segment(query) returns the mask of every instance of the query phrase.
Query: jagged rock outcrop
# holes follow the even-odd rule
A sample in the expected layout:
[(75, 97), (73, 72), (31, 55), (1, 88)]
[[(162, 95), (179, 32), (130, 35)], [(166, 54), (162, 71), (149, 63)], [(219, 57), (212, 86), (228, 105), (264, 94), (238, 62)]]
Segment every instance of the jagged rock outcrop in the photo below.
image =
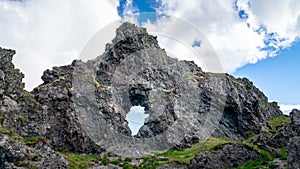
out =
[(61, 151), (82, 152), (91, 153), (101, 152), (101, 150), (90, 138), (86, 136), (85, 131), (83, 131), (76, 115), (72, 101), (72, 85), (73, 65), (69, 65), (71, 66), (56, 67), (51, 70), (45, 71), (42, 77), (45, 83), (41, 85), (33, 90), (33, 94), (37, 102), (42, 105), (41, 112), (43, 118), (40, 123), (42, 130), (42, 135), (49, 140), (49, 144), (56, 150)]
[[(24, 76), (19, 69), (15, 69), (12, 60), (15, 51), (0, 48), (0, 123), (0, 168), (27, 168), (31, 167), (42, 168), (63, 168), (67, 167), (68, 163), (65, 159), (46, 145), (47, 140), (38, 140), (42, 135), (40, 124), (42, 115), (40, 113), (40, 104), (35, 99), (32, 94), (24, 90), (24, 85), (21, 80)], [(29, 146), (25, 144), (31, 144)]]
[(288, 127), (287, 132), (291, 137), (289, 138), (288, 149), (289, 154), (288, 157), (288, 168), (291, 169), (295, 169), (300, 168), (300, 111), (295, 109), (290, 113), (291, 119), (291, 123)]
[[(79, 96), (89, 95), (83, 99), (75, 96), (75, 106), (78, 99), (81, 104), (84, 99), (90, 101), (89, 109), (92, 119), (84, 112), (78, 112), (79, 116), (84, 116), (86, 121), (90, 121), (88, 125), (82, 123), (85, 130), (94, 131), (89, 134), (98, 142), (103, 140), (101, 134), (94, 132), (102, 129), (96, 126), (103, 123), (100, 119), (105, 119), (110, 123), (107, 128), (112, 128), (114, 132), (127, 136), (132, 135), (124, 118), (132, 106), (140, 105), (145, 107), (146, 112), (149, 116), (137, 134), (137, 138), (155, 138), (162, 141), (167, 145), (180, 149), (188, 146), (208, 136), (225, 137), (238, 140), (248, 137), (246, 133), (250, 130), (256, 134), (260, 133), (265, 121), (283, 115), (276, 103), (268, 103), (268, 98), (247, 79), (235, 78), (227, 74), (208, 73), (204, 72), (194, 62), (182, 61), (168, 57), (165, 51), (159, 47), (156, 38), (148, 34), (144, 28), (139, 28), (129, 23), (124, 23), (116, 30), (116, 38), (112, 40), (112, 44), (107, 44), (104, 54), (86, 64), (81, 63), (79, 68), (75, 66), (75, 77), (87, 83), (81, 84), (75, 83), (75, 91)], [(108, 145), (113, 142), (116, 136), (106, 137), (104, 143)], [(82, 78), (82, 75), (87, 76), (87, 74), (93, 78)], [(94, 90), (90, 91), (93, 86), (86, 85), (94, 83)], [(99, 116), (97, 121), (93, 116)], [(82, 67), (85, 67), (84, 73)]]
[(15, 100), (19, 99), (19, 98), (23, 92), (24, 86), (23, 82), (22, 84), (22, 78), (23, 80), (24, 76), (20, 71), (19, 69), (15, 69), (15, 68), (12, 62), (12, 59), (15, 54), (15, 50), (7, 50), (0, 48), (0, 63), (1, 61), (0, 68), (0, 88), (1, 86), (0, 95), (1, 96), (5, 95), (10, 97)]
[(2, 135), (0, 139), (0, 168), (36, 168), (40, 169), (49, 168), (67, 168), (68, 166), (68, 161), (59, 154), (53, 150), (49, 147), (45, 145), (41, 142), (38, 142), (39, 146), (35, 147), (35, 148), (24, 145), (21, 144), (16, 142), (12, 139), (5, 135)]
[[(26, 91), (22, 82), (23, 75), (11, 62), (15, 51), (0, 48), (0, 96), (1, 124), (0, 159), (2, 168), (9, 168), (18, 167), (21, 162), (40, 168), (66, 167), (67, 161), (58, 152), (89, 153), (100, 153), (108, 150), (118, 156), (140, 157), (144, 155), (153, 155), (154, 151), (173, 149), (181, 150), (189, 147), (208, 137), (224, 137), (233, 141), (233, 143), (225, 144), (215, 152), (201, 152), (193, 159), (189, 165), (174, 163), (168, 164), (163, 167), (202, 168), (211, 168), (234, 167), (247, 161), (260, 159), (263, 155), (241, 141), (248, 139), (256, 146), (270, 153), (274, 153), (281, 157), (278, 148), (288, 147), (289, 156), (287, 160), (290, 168), (299, 168), (299, 111), (295, 110), (291, 113), (291, 123), (273, 127), (267, 121), (277, 117), (284, 117), (276, 102), (269, 103), (267, 97), (246, 78), (235, 78), (227, 74), (203, 72), (193, 61), (181, 61), (167, 56), (165, 50), (160, 48), (155, 37), (148, 34), (146, 30), (129, 23), (124, 23), (116, 30), (116, 37), (107, 45), (104, 53), (93, 60), (86, 62), (76, 60), (70, 65), (58, 67), (45, 71), (42, 77), (44, 83), (37, 87), (31, 92)], [(131, 137), (131, 131), (125, 118), (131, 106), (142, 105), (149, 116), (135, 137)], [(34, 152), (40, 157), (36, 162), (32, 162), (30, 152)], [(23, 141), (38, 138), (35, 144), (26, 145)], [(18, 135), (19, 140), (11, 138)], [(27, 152), (19, 152), (19, 148)], [(100, 167), (102, 163), (94, 165)]]
[(289, 141), (288, 152), (289, 152), (288, 159), (288, 168), (291, 169), (295, 169), (300, 168), (300, 137), (292, 137), (292, 139), (291, 137)]
[(40, 117), (39, 110), (40, 106), (33, 97), (33, 95), (28, 92), (24, 90), (24, 84), (21, 82), (24, 76), (19, 69), (15, 69), (15, 68), (12, 62), (13, 55), (15, 54), (15, 51), (0, 48), (0, 76), (1, 74), (0, 83), (1, 90), (0, 105), (0, 111), (2, 112), (3, 120), (1, 123), (4, 128), (11, 128), (15, 129), (18, 134), (25, 137), (29, 137), (41, 135), (38, 122)]

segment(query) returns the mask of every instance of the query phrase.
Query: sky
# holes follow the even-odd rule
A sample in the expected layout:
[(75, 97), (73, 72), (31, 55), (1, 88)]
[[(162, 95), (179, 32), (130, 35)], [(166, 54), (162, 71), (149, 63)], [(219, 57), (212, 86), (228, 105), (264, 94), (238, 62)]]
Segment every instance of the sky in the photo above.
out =
[[(72, 60), (78, 58), (85, 45), (93, 35), (107, 25), (118, 20), (129, 20), (147, 28), (154, 28), (165, 31), (171, 27), (165, 25), (172, 25), (168, 17), (161, 16), (172, 16), (183, 19), (198, 29), (207, 39), (215, 51), (222, 65), (223, 71), (238, 77), (247, 77), (272, 100), (279, 102), (281, 109), (287, 113), (293, 108), (300, 108), (300, 101), (299, 78), (300, 70), (297, 66), (300, 62), (300, 41), (300, 0), (294, 0), (199, 0), (81, 0), (0, 0), (0, 46), (17, 50), (17, 54), (14, 59), (15, 64), (25, 75), (26, 88), (30, 90), (42, 83), (40, 78), (44, 70), (54, 66), (70, 64)], [(190, 53), (174, 42), (159, 36), (158, 39), (163, 48), (182, 57), (193, 58)], [(195, 36), (193, 41), (189, 44), (188, 49), (205, 48), (207, 42)], [(152, 12), (152, 15), (140, 15), (145, 12)], [(179, 26), (177, 34), (184, 32)]]
[(126, 116), (125, 120), (126, 119), (127, 120), (129, 128), (130, 128), (132, 133), (130, 134), (133, 136), (137, 135), (139, 130), (144, 124), (145, 119), (149, 116), (149, 114), (145, 114), (145, 108), (141, 106), (132, 106), (130, 109), (130, 110)]

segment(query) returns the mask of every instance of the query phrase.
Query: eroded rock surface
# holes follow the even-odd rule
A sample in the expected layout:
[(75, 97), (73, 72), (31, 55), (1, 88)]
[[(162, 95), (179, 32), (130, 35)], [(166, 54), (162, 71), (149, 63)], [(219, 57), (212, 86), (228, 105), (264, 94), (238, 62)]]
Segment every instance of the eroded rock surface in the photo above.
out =
[[(156, 37), (149, 35), (144, 28), (139, 28), (129, 23), (124, 23), (117, 29), (115, 38), (107, 45), (104, 53), (93, 60), (86, 62), (76, 60), (70, 65), (58, 67), (45, 71), (42, 77), (44, 83), (37, 87), (31, 92), (26, 91), (22, 82), (23, 75), (11, 62), (15, 51), (0, 48), (0, 87), (1, 133), (0, 155), (2, 168), (12, 168), (19, 165), (18, 160), (39, 168), (48, 167), (64, 167), (68, 164), (61, 155), (54, 152), (93, 153), (100, 153), (107, 149), (121, 156), (139, 156), (147, 154), (152, 149), (173, 149), (182, 150), (208, 137), (224, 137), (237, 142), (251, 138), (252, 143), (271, 153), (280, 154), (277, 149), (288, 146), (288, 163), (291, 168), (299, 168), (299, 111), (295, 110), (291, 113), (291, 123), (275, 127), (269, 125), (267, 121), (279, 116), (284, 117), (276, 102), (269, 103), (268, 98), (247, 79), (235, 78), (227, 74), (205, 72), (192, 61), (181, 61), (167, 56), (166, 52), (159, 47)], [(164, 167), (175, 166), (193, 168), (198, 167), (211, 168), (234, 167), (249, 160), (259, 159), (261, 154), (243, 144), (227, 144), (215, 152), (202, 152), (193, 159), (190, 165), (170, 164)], [(131, 106), (144, 106), (148, 116), (136, 137), (132, 137), (128, 124), (125, 118)], [(42, 158), (35, 163), (29, 157), (32, 150)], [(33, 138), (43, 138), (31, 145), (25, 145), (24, 140)], [(4, 140), (8, 137), (16, 142), (8, 142)], [(26, 153), (20, 153), (19, 149), (26, 149)], [(13, 136), (19, 136), (20, 140), (16, 140)], [(252, 139), (249, 133), (255, 134)], [(102, 166), (102, 163), (94, 166)]]

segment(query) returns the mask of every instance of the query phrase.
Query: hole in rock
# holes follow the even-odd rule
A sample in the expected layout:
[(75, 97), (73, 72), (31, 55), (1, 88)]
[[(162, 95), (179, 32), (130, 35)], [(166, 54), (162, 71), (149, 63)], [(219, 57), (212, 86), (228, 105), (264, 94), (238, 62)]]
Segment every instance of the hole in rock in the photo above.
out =
[(134, 136), (138, 133), (140, 128), (144, 125), (145, 119), (150, 115), (146, 114), (145, 113), (145, 107), (139, 106), (132, 106), (126, 116), (126, 120), (131, 131), (132, 132), (131, 135)]

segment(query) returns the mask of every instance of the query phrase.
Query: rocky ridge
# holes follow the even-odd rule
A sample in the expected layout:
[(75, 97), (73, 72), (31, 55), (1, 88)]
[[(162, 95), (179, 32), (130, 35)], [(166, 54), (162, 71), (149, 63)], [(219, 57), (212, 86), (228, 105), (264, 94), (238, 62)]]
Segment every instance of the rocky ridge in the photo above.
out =
[[(30, 167), (43, 168), (65, 168), (73, 162), (65, 153), (72, 153), (99, 154), (100, 158), (96, 164), (91, 163), (87, 166), (100, 168), (106, 165), (106, 157), (111, 164), (105, 167), (132, 166), (143, 168), (157, 167), (166, 168), (233, 168), (250, 161), (268, 158), (261, 166), (273, 165), (279, 167), (287, 165), (291, 168), (299, 168), (299, 137), (300, 113), (297, 109), (292, 111), (289, 117), (284, 116), (275, 102), (269, 103), (267, 97), (247, 79), (235, 78), (227, 74), (208, 73), (202, 71), (194, 62), (182, 61), (168, 57), (165, 51), (159, 47), (156, 38), (148, 34), (144, 28), (139, 28), (129, 23), (124, 23), (116, 30), (116, 37), (111, 44), (107, 44), (104, 54), (86, 63), (78, 60), (67, 66), (55, 67), (51, 70), (46, 70), (41, 78), (45, 82), (30, 92), (26, 91), (22, 82), (23, 75), (11, 62), (15, 51), (0, 48), (0, 103), (1, 113), (0, 168)], [(131, 147), (115, 154), (108, 153), (108, 157), (102, 156), (110, 146), (116, 146), (115, 136), (121, 136), (129, 140), (124, 142), (125, 147), (134, 140), (140, 140), (152, 142), (164, 140), (165, 146), (155, 148), (171, 148), (170, 153), (162, 154), (148, 158), (140, 157), (128, 160), (124, 159), (127, 150), (136, 150), (133, 154), (146, 153), (144, 146), (137, 141), (135, 149)], [(131, 137), (131, 132), (125, 119), (130, 107), (140, 105), (145, 107), (149, 117), (135, 137)], [(170, 159), (175, 158), (171, 152), (188, 152), (195, 147), (197, 154), (189, 154), (188, 163)], [(210, 149), (202, 149), (196, 146), (203, 146), (208, 136), (212, 138), (226, 138), (226, 141), (214, 146)], [(104, 137), (108, 128), (115, 135)], [(123, 155), (123, 159), (119, 160), (119, 164), (113, 160)], [(184, 132), (173, 132), (179, 128)], [(138, 63), (142, 67), (133, 68)], [(133, 71), (135, 76), (130, 76)]]

